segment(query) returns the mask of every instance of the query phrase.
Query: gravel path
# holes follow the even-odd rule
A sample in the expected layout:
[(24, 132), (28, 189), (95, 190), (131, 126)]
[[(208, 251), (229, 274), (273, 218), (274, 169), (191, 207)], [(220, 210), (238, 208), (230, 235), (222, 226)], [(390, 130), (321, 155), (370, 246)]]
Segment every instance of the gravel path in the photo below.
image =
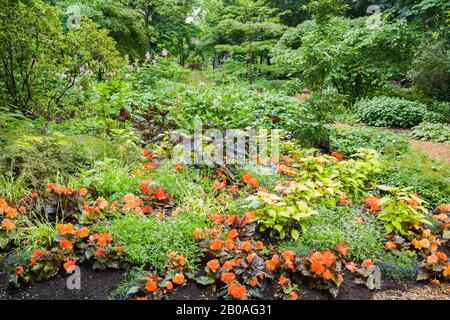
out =
[(444, 283), (438, 286), (427, 284), (416, 286), (414, 286), (409, 289), (404, 291), (398, 290), (390, 290), (375, 292), (372, 297), (373, 300), (450, 300), (450, 284)]
[(423, 150), (431, 159), (438, 160), (450, 163), (450, 144), (417, 140), (409, 140), (410, 144), (413, 148)]

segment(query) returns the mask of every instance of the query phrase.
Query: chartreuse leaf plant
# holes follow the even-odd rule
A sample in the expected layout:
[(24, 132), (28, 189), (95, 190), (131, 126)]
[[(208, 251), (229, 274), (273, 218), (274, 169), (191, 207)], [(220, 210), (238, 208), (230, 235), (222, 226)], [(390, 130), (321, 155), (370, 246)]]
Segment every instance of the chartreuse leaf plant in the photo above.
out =
[(278, 236), (282, 239), (290, 237), (296, 240), (300, 237), (299, 224), (300, 220), (318, 213), (314, 209), (317, 205), (324, 204), (335, 206), (343, 194), (351, 193), (360, 194), (369, 187), (372, 176), (380, 170), (380, 164), (378, 160), (376, 151), (365, 149), (359, 149), (352, 159), (344, 160), (340, 154), (335, 153), (331, 156), (325, 155), (315, 155), (316, 149), (296, 149), (291, 146), (284, 147), (288, 150), (288, 156), (281, 157), (276, 170), (290, 179), (276, 183), (275, 191), (279, 194), (270, 194), (261, 190), (254, 195), (247, 198), (249, 202), (249, 209), (256, 211), (256, 220), (261, 232), (268, 231), (271, 236)]
[(306, 201), (300, 200), (293, 196), (281, 198), (275, 195), (259, 191), (257, 195), (248, 197), (247, 200), (252, 201), (250, 205), (254, 209), (256, 209), (256, 221), (258, 224), (261, 232), (268, 231), (272, 237), (276, 235), (283, 239), (287, 236), (297, 240), (300, 234), (299, 229), (299, 222), (302, 219), (318, 213), (308, 205)]
[(408, 235), (413, 228), (418, 229), (420, 224), (425, 224), (429, 225), (433, 224), (426, 218), (429, 214), (428, 210), (424, 207), (425, 201), (419, 198), (418, 195), (409, 192), (409, 188), (398, 188), (381, 185), (377, 188), (387, 194), (378, 201), (381, 209), (377, 217), (385, 223), (385, 228), (388, 233), (397, 232), (403, 235)]

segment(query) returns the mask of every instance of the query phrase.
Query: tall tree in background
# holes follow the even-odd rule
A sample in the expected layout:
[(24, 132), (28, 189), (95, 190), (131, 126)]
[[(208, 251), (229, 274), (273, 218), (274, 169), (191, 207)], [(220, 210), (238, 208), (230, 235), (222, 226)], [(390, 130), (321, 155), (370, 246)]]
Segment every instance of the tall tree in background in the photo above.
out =
[(224, 1), (222, 5), (218, 7), (220, 14), (215, 15), (214, 27), (210, 28), (211, 32), (208, 36), (210, 42), (214, 47), (216, 54), (219, 58), (227, 56), (238, 57), (245, 57), (248, 65), (248, 77), (251, 83), (253, 79), (253, 66), (256, 62), (270, 64), (270, 50), (276, 43), (286, 29), (286, 27), (280, 23), (280, 13), (278, 9), (267, 6), (265, 0), (235, 0), (233, 1)]
[(167, 21), (174, 20), (176, 24), (180, 19), (184, 20), (192, 10), (196, 3), (196, 1), (184, 0), (121, 0), (122, 4), (137, 11), (140, 15), (146, 40), (146, 52), (150, 52), (154, 51), (159, 36), (171, 30), (162, 30), (158, 27), (168, 28)]

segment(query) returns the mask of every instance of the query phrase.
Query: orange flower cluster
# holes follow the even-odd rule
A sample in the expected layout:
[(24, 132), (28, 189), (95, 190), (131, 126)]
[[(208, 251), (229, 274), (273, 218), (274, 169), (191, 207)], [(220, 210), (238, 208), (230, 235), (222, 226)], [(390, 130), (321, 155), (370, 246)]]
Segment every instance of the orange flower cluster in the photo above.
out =
[(380, 209), (379, 201), (377, 198), (370, 195), (368, 195), (364, 201), (364, 203), (365, 207), (369, 208), (371, 212), (375, 213), (379, 211)]
[(243, 285), (233, 284), (228, 287), (227, 292), (229, 295), (236, 299), (242, 299), (246, 297), (247, 292), (246, 291), (246, 287)]
[[(332, 267), (336, 261), (336, 258), (334, 254), (328, 251), (323, 251), (319, 252), (315, 252), (311, 253), (309, 260), (311, 266), (311, 270), (315, 275), (320, 276), (326, 281), (333, 279), (333, 275), (332, 270), (329, 268)], [(343, 278), (341, 274), (338, 274), (338, 284), (341, 284), (343, 282)]]
[(339, 161), (343, 161), (344, 159), (343, 155), (341, 153), (337, 152), (333, 152), (332, 151), (331, 156), (335, 158)]
[(143, 211), (141, 207), (143, 203), (141, 198), (131, 193), (124, 195), (123, 199), (124, 205), (124, 210), (127, 211), (133, 211), (138, 215), (142, 215)]
[(96, 246), (101, 247), (99, 248), (104, 248), (113, 241), (112, 236), (108, 233), (103, 233), (99, 234), (97, 233), (92, 235), (89, 238), (89, 240), (95, 242)]
[(56, 228), (60, 235), (63, 236), (67, 236), (69, 235), (76, 236), (80, 238), (84, 238), (88, 237), (89, 233), (89, 231), (87, 227), (83, 227), (79, 229), (75, 230), (73, 224), (69, 223), (67, 224), (57, 224)]
[(76, 264), (76, 261), (72, 259), (70, 259), (66, 261), (63, 266), (67, 273), (68, 271), (68, 273), (72, 272)]
[(436, 213), (439, 214), (441, 214), (450, 213), (450, 204), (441, 204), (441, 206), (440, 204), (436, 210)]
[(6, 200), (0, 198), (0, 219), (4, 214), (5, 218), (4, 217), (0, 224), (0, 229), (2, 229), (6, 231), (6, 232), (10, 232), (14, 230), (15, 228), (15, 224), (11, 221), (13, 220), (19, 215), (19, 211), (22, 213), (26, 213), (26, 208), (21, 206), (19, 210), (17, 208), (10, 206), (9, 205)]
[(259, 184), (257, 180), (253, 177), (251, 173), (245, 173), (241, 178), (242, 181), (246, 184), (255, 189), (257, 189), (259, 188)]
[(73, 249), (73, 243), (70, 241), (66, 239), (61, 239), (63, 240), (60, 240), (59, 244), (61, 249), (65, 250), (69, 250)]
[(98, 197), (96, 201), (90, 206), (85, 201), (83, 204), (84, 211), (83, 214), (87, 216), (88, 220), (95, 220), (99, 218), (104, 210), (108, 208), (108, 204), (107, 200), (102, 197)]
[(149, 180), (145, 180), (140, 183), (140, 188), (141, 192), (148, 196), (145, 200), (148, 201), (155, 201), (153, 200), (162, 201), (168, 199), (171, 197), (166, 191), (161, 188), (156, 187), (153, 191), (150, 187), (151, 183), (151, 181)]
[(339, 204), (351, 206), (353, 203), (354, 202), (350, 199), (347, 199), (348, 195), (347, 193), (342, 193), (339, 195), (338, 202)]
[(397, 246), (396, 246), (395, 242), (391, 241), (387, 241), (385, 244), (385, 249), (388, 251), (396, 249)]
[(277, 172), (278, 172), (285, 175), (292, 177), (296, 175), (296, 171), (295, 169), (288, 166), (284, 164), (281, 164), (277, 166)]
[(47, 187), (47, 191), (50, 192), (54, 192), (59, 195), (61, 196), (65, 196), (72, 195), (76, 192), (76, 190), (72, 188), (67, 188), (60, 186), (55, 183), (49, 183)]
[(227, 185), (227, 183), (226, 179), (223, 179), (220, 183), (220, 181), (216, 179), (213, 183), (213, 189), (217, 191), (221, 190), (223, 188)]
[(33, 265), (34, 264), (42, 257), (42, 255), (46, 253), (46, 252), (41, 250), (37, 250), (33, 252), (31, 256), (30, 261)]
[[(183, 268), (186, 264), (185, 258), (181, 255), (179, 255), (175, 252), (170, 252), (166, 255), (172, 258), (171, 267), (167, 271), (166, 278), (160, 278), (157, 274), (147, 275), (146, 282), (144, 288), (145, 291), (153, 294), (153, 297), (160, 298), (162, 294), (172, 291), (174, 287), (174, 284), (178, 285), (182, 285), (187, 281), (183, 272)], [(169, 281), (168, 282), (167, 274), (172, 274), (174, 272)], [(139, 299), (148, 299), (148, 296)]]
[(339, 254), (343, 256), (345, 256), (349, 248), (350, 247), (346, 246), (342, 241), (340, 242), (339, 242), (335, 248), (335, 251)]
[(143, 169), (146, 170), (152, 170), (156, 168), (157, 167), (157, 163), (156, 159), (152, 156), (152, 151), (147, 149), (143, 151), (142, 155), (146, 158), (146, 162), (143, 165)]
[(219, 260), (218, 259), (214, 259), (209, 261), (208, 260), (207, 267), (208, 269), (215, 273), (218, 269), (220, 266)]
[(280, 260), (279, 256), (275, 254), (276, 255), (273, 255), (271, 259), (267, 261), (266, 262), (266, 268), (270, 271), (275, 272), (278, 268), (280, 261)]
[(186, 265), (186, 261), (184, 256), (180, 255), (179, 255), (175, 252), (170, 252), (166, 255), (172, 258), (172, 265), (175, 267), (179, 266), (182, 267)]

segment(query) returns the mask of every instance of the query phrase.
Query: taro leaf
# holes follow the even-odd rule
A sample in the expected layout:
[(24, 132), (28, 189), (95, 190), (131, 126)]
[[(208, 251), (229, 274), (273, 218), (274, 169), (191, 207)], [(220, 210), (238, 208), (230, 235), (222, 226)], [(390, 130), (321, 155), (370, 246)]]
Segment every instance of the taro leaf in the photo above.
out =
[(134, 286), (132, 287), (127, 291), (126, 295), (130, 295), (138, 293), (140, 291), (140, 287), (138, 286)]
[(214, 283), (214, 279), (211, 277), (204, 276), (200, 276), (194, 279), (197, 283), (198, 283), (202, 285), (210, 285)]
[(291, 232), (291, 235), (294, 240), (298, 240), (299, 236), (299, 231), (295, 229), (294, 228)]

